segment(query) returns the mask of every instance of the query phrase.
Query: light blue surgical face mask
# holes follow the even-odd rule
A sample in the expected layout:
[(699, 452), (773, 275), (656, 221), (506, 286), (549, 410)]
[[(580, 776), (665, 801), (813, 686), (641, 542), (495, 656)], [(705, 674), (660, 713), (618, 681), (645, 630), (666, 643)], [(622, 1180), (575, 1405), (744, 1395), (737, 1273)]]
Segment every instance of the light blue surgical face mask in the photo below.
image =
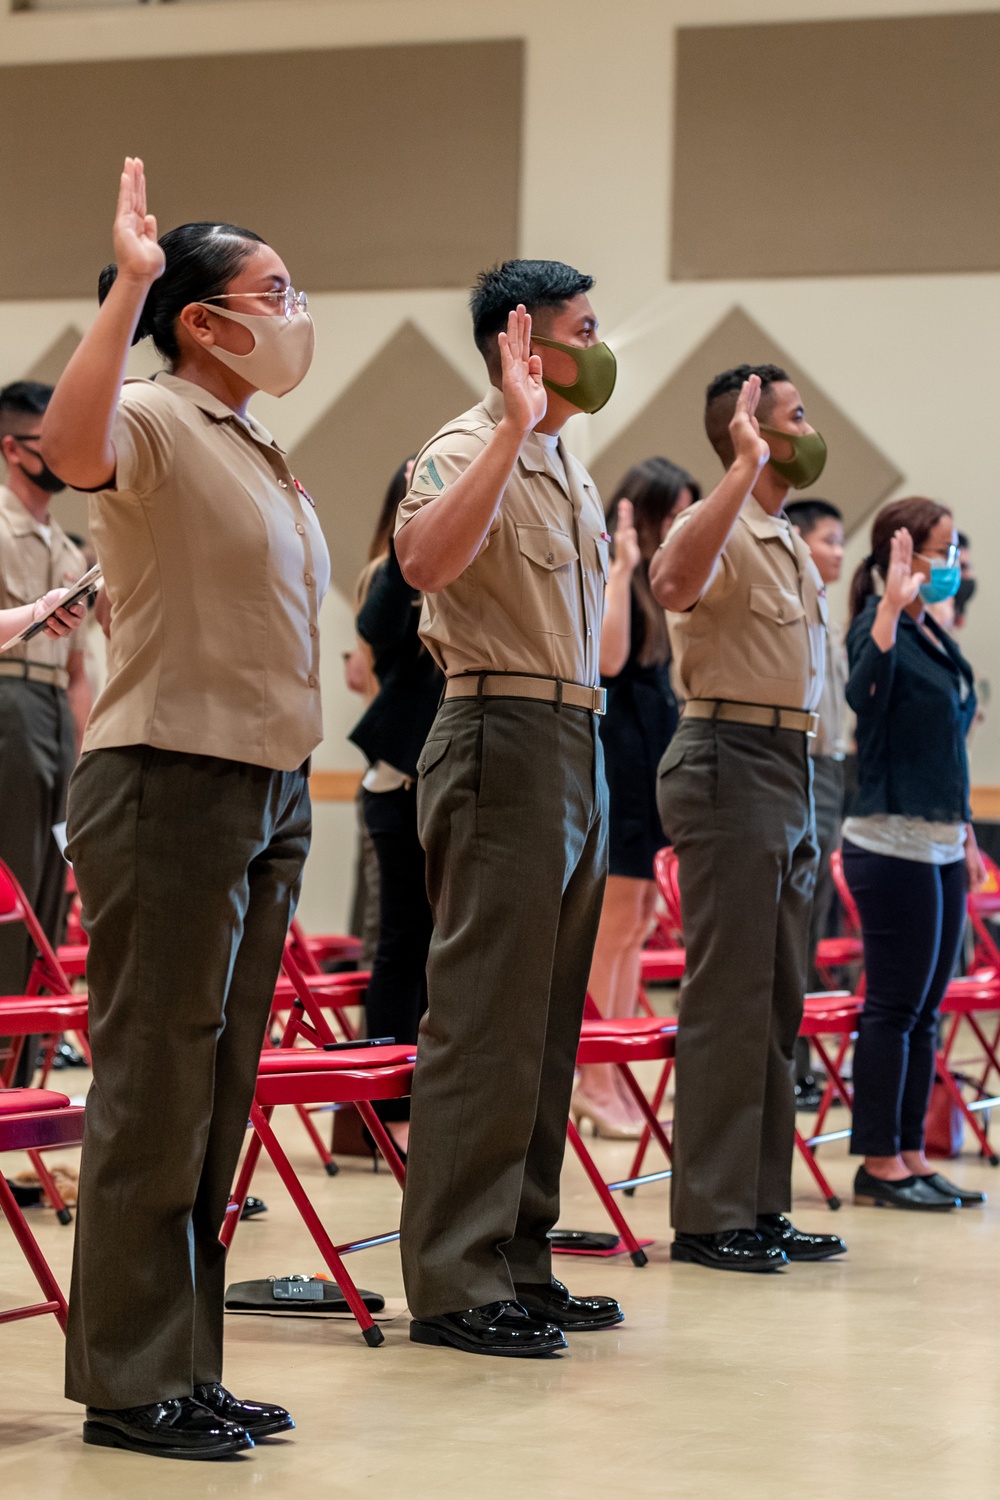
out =
[(961, 568), (958, 562), (940, 562), (927, 558), (930, 565), (930, 579), (921, 585), (919, 593), (925, 604), (934, 604), (939, 603), (952, 597), (956, 594), (961, 582)]

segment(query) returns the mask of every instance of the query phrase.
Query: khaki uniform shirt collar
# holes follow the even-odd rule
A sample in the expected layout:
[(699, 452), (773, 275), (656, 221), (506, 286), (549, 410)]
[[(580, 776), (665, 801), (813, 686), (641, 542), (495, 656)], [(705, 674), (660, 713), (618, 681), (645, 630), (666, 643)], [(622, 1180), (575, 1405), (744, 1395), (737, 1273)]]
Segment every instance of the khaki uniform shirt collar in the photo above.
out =
[(0, 485), (0, 508), (13, 535), (19, 537), (34, 534), (45, 542), (45, 537), (38, 524), (13, 491), (6, 486)]
[[(527, 434), (522, 442), (518, 461), (528, 471), (534, 473), (547, 473), (559, 486), (570, 500), (577, 513), (582, 505), (582, 495), (579, 485), (573, 483), (570, 460), (560, 439), (557, 449), (561, 466), (553, 463), (545, 446), (540, 441), (536, 433), (532, 431)], [(492, 385), (484, 398), (482, 405), (494, 423), (498, 424), (504, 413), (503, 391)]]
[(747, 498), (741, 512), (744, 522), (755, 536), (760, 539), (779, 538), (794, 556), (795, 548), (792, 539), (790, 522), (782, 514), (774, 515), (765, 510), (751, 493)]
[(239, 416), (234, 410), (202, 387), (177, 377), (167, 372), (159, 372), (152, 377), (153, 381), (192, 403), (216, 421), (230, 421), (247, 430), (256, 441), (283, 454), (285, 450), (278, 444), (268, 430), (249, 413), (244, 417)]

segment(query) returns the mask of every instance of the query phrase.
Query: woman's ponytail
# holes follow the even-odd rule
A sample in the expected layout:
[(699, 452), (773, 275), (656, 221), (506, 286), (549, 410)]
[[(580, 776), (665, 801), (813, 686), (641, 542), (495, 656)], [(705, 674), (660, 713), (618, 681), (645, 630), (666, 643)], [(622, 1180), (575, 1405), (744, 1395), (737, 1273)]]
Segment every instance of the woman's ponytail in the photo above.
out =
[[(116, 280), (119, 272), (116, 263), (108, 263), (100, 273), (98, 283), (98, 298), (99, 304), (103, 304)], [(134, 332), (132, 340), (133, 345), (151, 334), (153, 330), (147, 320), (147, 313), (150, 303), (151, 293), (148, 294)]]
[(868, 599), (875, 594), (875, 584), (872, 576), (873, 558), (870, 553), (858, 566), (851, 580), (849, 600), (850, 604), (850, 615), (852, 620), (861, 613)]

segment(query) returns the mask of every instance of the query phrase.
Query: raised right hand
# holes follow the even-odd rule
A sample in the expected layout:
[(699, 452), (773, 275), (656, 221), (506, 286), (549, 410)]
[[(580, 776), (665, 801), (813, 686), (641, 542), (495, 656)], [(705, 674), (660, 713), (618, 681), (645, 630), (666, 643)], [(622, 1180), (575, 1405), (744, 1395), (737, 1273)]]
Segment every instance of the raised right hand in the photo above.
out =
[(756, 374), (748, 377), (741, 388), (729, 427), (736, 462), (742, 461), (754, 467), (758, 474), (770, 457), (770, 450), (767, 443), (761, 436), (756, 414), (761, 392), (761, 380)]
[(530, 354), (532, 320), (522, 303), (509, 314), (507, 330), (500, 333), (498, 339), (502, 365), (502, 386), (504, 401), (504, 419), (518, 432), (523, 434), (534, 429), (544, 416), (547, 408), (547, 395), (542, 379), (542, 365), (539, 356)]
[(902, 612), (915, 599), (924, 580), (921, 574), (912, 572), (913, 548), (912, 536), (906, 528), (899, 528), (892, 537), (889, 562), (885, 577), (885, 599), (888, 606), (897, 613)]
[(157, 240), (157, 226), (155, 217), (147, 213), (145, 174), (141, 159), (128, 157), (121, 178), (113, 234), (115, 255), (119, 276), (150, 284), (164, 273), (165, 255)]
[(614, 543), (614, 565), (618, 565), (631, 576), (639, 565), (642, 556), (634, 522), (634, 509), (631, 501), (623, 498), (618, 502)]

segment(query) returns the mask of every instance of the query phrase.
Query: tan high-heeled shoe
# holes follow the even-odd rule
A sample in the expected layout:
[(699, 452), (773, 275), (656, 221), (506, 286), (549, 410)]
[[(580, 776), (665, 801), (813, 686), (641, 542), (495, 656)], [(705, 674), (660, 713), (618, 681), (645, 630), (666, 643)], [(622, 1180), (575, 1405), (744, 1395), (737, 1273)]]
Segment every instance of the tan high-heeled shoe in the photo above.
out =
[(571, 1115), (575, 1124), (579, 1130), (582, 1120), (589, 1120), (593, 1135), (598, 1138), (625, 1140), (638, 1140), (642, 1132), (642, 1124), (634, 1125), (624, 1123), (611, 1117), (602, 1106), (591, 1099), (577, 1087), (572, 1096), (571, 1105)]

